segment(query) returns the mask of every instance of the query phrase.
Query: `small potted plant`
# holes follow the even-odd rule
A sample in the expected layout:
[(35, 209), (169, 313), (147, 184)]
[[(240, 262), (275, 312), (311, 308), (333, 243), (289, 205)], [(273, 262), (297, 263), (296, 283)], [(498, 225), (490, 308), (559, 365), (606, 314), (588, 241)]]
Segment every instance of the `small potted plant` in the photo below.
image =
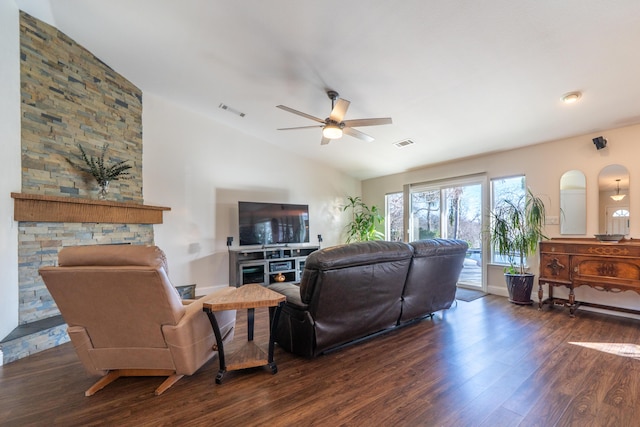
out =
[(363, 241), (380, 240), (384, 239), (384, 234), (377, 230), (376, 227), (383, 223), (384, 219), (376, 206), (367, 206), (358, 196), (354, 197), (348, 196), (349, 203), (343, 206), (343, 211), (350, 209), (352, 210), (352, 219), (347, 225), (347, 238), (346, 243)]
[(542, 200), (527, 189), (527, 193), (517, 201), (501, 200), (490, 214), (491, 218), (490, 233), (490, 241), (493, 248), (508, 259), (510, 265), (505, 270), (505, 278), (509, 294), (509, 301), (516, 304), (532, 304), (531, 295), (535, 275), (527, 272), (525, 266), (526, 258), (536, 252), (539, 241), (547, 237), (543, 233), (546, 214), (545, 206)]
[(66, 160), (78, 169), (93, 176), (97, 182), (100, 188), (98, 195), (100, 199), (105, 199), (108, 193), (110, 182), (115, 180), (124, 179), (130, 174), (126, 171), (133, 167), (127, 164), (126, 160), (117, 162), (110, 166), (105, 166), (105, 157), (109, 144), (105, 143), (101, 150), (101, 155), (98, 157), (88, 156), (81, 144), (77, 144), (81, 154), (79, 157), (84, 161), (86, 166), (80, 166), (75, 164), (68, 159)]

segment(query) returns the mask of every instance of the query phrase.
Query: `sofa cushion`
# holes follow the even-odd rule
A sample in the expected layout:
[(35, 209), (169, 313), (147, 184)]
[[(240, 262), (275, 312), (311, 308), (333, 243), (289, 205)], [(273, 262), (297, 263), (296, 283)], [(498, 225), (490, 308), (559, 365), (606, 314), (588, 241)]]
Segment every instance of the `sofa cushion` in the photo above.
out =
[(404, 323), (430, 314), (443, 309), (449, 308), (455, 299), (456, 286), (462, 268), (468, 245), (465, 241), (452, 239), (429, 239), (409, 243), (413, 247), (414, 257), (406, 281), (403, 293), (403, 308), (400, 322)]
[(405, 280), (412, 258), (412, 250), (410, 246), (401, 242), (376, 241), (355, 243), (327, 248), (313, 253), (307, 257), (305, 268), (300, 286), (302, 302), (309, 305), (308, 311), (314, 323), (316, 354), (352, 341), (396, 326), (402, 308), (402, 292)]
[(433, 239), (430, 239), (415, 241), (408, 244), (413, 248), (414, 258), (430, 256), (443, 256), (460, 254), (462, 252), (467, 253), (468, 245), (465, 241), (453, 239), (444, 239), (437, 238)]
[[(403, 242), (374, 241), (346, 244), (330, 247), (314, 252), (307, 257), (300, 287), (301, 300), (307, 304), (311, 301), (317, 281), (318, 271), (332, 270), (404, 260), (411, 258), (412, 254), (412, 247)], [(399, 281), (405, 279), (398, 277)]]

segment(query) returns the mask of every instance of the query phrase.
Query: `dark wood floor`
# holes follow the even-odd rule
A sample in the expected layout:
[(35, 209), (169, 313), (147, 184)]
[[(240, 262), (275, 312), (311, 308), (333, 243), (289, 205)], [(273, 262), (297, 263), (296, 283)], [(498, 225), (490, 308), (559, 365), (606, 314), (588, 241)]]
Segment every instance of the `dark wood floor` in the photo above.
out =
[[(294, 426), (370, 426), (633, 426), (640, 425), (640, 321), (580, 311), (573, 320), (560, 308), (538, 312), (536, 308), (510, 305), (504, 297), (488, 296), (471, 302), (460, 302), (446, 313), (358, 345), (311, 360), (294, 356), (277, 347), (275, 356), (280, 371), (274, 376), (265, 368), (226, 373), (222, 386), (214, 384), (217, 358), (208, 363), (193, 376), (184, 378), (161, 396), (153, 396), (153, 390), (162, 382), (161, 378), (122, 378), (91, 397), (84, 397), (83, 392), (95, 381), (85, 375), (70, 343), (0, 367), (0, 426), (54, 425), (125, 425), (140, 426), (177, 425), (248, 426), (253, 425)], [(586, 343), (611, 344), (633, 344), (619, 355), (588, 347)], [(265, 337), (257, 332), (266, 328), (264, 313), (257, 313), (256, 340)], [(246, 317), (239, 313), (239, 329), (246, 327)]]

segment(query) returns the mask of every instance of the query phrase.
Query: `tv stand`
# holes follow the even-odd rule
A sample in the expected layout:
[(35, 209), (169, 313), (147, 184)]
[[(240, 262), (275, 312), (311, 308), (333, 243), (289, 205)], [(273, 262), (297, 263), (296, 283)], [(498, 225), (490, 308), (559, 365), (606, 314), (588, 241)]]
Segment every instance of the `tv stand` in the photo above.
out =
[(295, 247), (287, 245), (271, 246), (240, 248), (229, 248), (229, 285), (239, 287), (246, 284), (255, 283), (265, 286), (278, 282), (299, 283), (307, 256), (320, 248), (317, 246), (303, 246)]
[(282, 244), (277, 244), (263, 245), (262, 248), (263, 249), (279, 248), (288, 247), (289, 245), (288, 243), (284, 243)]

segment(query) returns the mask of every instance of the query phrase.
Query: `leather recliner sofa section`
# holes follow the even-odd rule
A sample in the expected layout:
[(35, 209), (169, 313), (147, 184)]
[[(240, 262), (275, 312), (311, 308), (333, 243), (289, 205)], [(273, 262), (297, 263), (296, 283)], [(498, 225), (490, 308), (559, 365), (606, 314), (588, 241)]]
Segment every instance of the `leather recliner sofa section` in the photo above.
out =
[(282, 283), (273, 284), (268, 287), (287, 296), (286, 300), (277, 326), (275, 341), (288, 351), (306, 357), (312, 357), (347, 344), (387, 331), (450, 307), (455, 298), (456, 285), (468, 247), (467, 242), (451, 239), (430, 239), (410, 243), (378, 241), (354, 243), (329, 247), (308, 255), (300, 284)]

